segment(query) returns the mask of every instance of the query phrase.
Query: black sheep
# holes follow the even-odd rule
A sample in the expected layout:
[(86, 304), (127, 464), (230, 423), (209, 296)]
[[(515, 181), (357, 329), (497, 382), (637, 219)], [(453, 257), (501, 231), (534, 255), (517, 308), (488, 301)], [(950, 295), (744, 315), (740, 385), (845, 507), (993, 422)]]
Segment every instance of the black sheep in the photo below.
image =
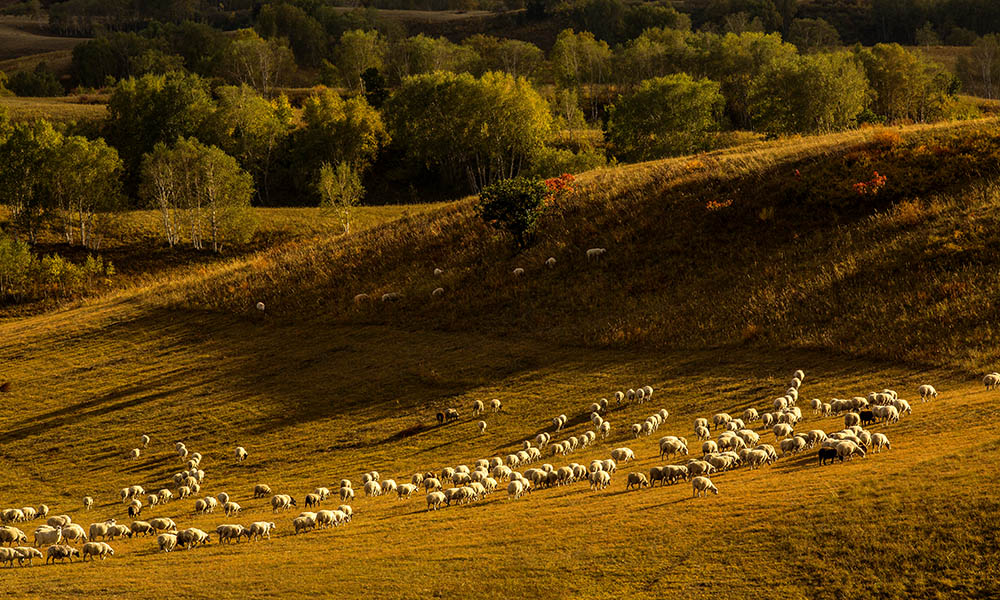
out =
[(832, 463), (834, 459), (838, 458), (838, 453), (836, 448), (819, 448), (819, 454), (820, 462), (821, 466), (826, 464), (827, 459)]
[(873, 411), (867, 410), (862, 410), (860, 414), (861, 425), (863, 426), (875, 423), (875, 416)]

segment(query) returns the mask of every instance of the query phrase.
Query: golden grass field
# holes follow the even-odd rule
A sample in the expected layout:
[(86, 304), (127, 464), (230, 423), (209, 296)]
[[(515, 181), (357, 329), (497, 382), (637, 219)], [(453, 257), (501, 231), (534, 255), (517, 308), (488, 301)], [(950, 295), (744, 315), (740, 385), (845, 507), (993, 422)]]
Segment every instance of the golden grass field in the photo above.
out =
[[(914, 282), (885, 266), (903, 261), (921, 274), (943, 257), (901, 251), (965, 220), (976, 226), (995, 200), (967, 195), (963, 182), (920, 210), (884, 210), (825, 228), (843, 245), (820, 245), (823, 227), (803, 231), (798, 245), (816, 250), (812, 260), (784, 245), (752, 248), (776, 269), (748, 268), (742, 253), (706, 246), (731, 272), (728, 285), (694, 246), (669, 244), (703, 231), (704, 212), (657, 211), (692, 195), (692, 181), (714, 199), (723, 183), (702, 178), (708, 171), (735, 186), (757, 172), (770, 177), (792, 165), (824, 165), (886, 136), (869, 130), (794, 140), (585, 174), (578, 194), (525, 253), (515, 255), (469, 219), (469, 201), (391, 216), (343, 238), (292, 239), (262, 253), (195, 268), (39, 315), (0, 322), (0, 380), (12, 381), (11, 392), (0, 395), (0, 508), (45, 503), (85, 526), (111, 517), (128, 522), (116, 491), (132, 483), (156, 491), (184, 466), (172, 450), (176, 440), (205, 455), (203, 495), (226, 492), (245, 508), (239, 517), (193, 514), (194, 498), (143, 511), (212, 532), (219, 523), (275, 520), (279, 534), (269, 541), (157, 553), (152, 537), (112, 542), (117, 554), (105, 562), (1, 569), (9, 597), (75, 596), (133, 598), (162, 594), (204, 598), (327, 597), (446, 598), (988, 598), (1000, 595), (997, 561), (1000, 490), (995, 468), (1000, 436), (995, 427), (998, 391), (984, 391), (981, 367), (997, 356), (991, 332), (976, 356), (940, 357), (947, 345), (920, 336), (936, 325), (906, 314), (894, 320), (919, 329), (910, 339), (927, 345), (926, 352), (859, 351), (835, 336), (827, 338), (811, 296), (781, 307), (768, 325), (777, 337), (712, 337), (709, 320), (731, 318), (727, 303), (746, 299), (741, 277), (781, 281), (781, 268), (800, 272), (802, 286), (820, 285), (823, 265), (853, 263), (844, 281)], [(808, 409), (807, 399), (856, 396), (889, 386), (911, 402), (914, 412), (896, 424), (871, 427), (890, 436), (891, 451), (820, 468), (814, 449), (754, 471), (743, 468), (712, 477), (721, 494), (693, 500), (689, 483), (624, 492), (625, 475), (659, 464), (656, 440), (663, 435), (686, 435), (693, 457), (702, 454), (691, 429), (694, 417), (768, 407), (798, 368), (807, 372), (801, 391), (804, 419), (796, 431), (841, 429), (843, 417), (817, 418)], [(360, 497), (360, 474), (373, 469), (402, 483), (412, 474), (510, 453), (565, 412), (571, 423), (554, 441), (589, 430), (585, 407), (617, 390), (649, 384), (657, 390), (651, 402), (611, 409), (612, 435), (565, 457), (545, 458), (555, 466), (607, 457), (612, 448), (630, 446), (638, 460), (620, 466), (609, 489), (596, 493), (584, 483), (537, 491), (515, 502), (499, 491), (484, 501), (427, 513), (422, 493), (409, 500)], [(348, 478), (355, 482), (354, 521), (343, 527), (293, 536), (291, 522), (308, 491)], [(867, 294), (826, 294), (841, 319), (833, 324), (857, 336), (865, 320), (881, 335), (891, 335), (890, 320), (869, 308)], [(986, 227), (974, 235), (981, 253), (952, 255), (943, 267), (978, 283), (981, 275), (962, 260), (991, 269), (995, 234)], [(988, 130), (992, 121), (900, 130), (901, 135), (931, 144), (938, 136)], [(606, 230), (609, 262), (588, 267), (573, 259), (597, 228)], [(992, 306), (971, 293), (967, 304), (954, 295), (938, 314), (944, 336), (948, 310), (989, 320)], [(267, 501), (250, 498), (257, 482), (299, 499), (298, 509), (273, 516)], [(691, 319), (689, 309), (670, 312), (676, 286), (701, 305), (703, 324), (667, 329), (668, 319)], [(754, 222), (735, 210), (721, 226), (772, 238), (789, 223)], [(511, 293), (509, 268), (557, 252), (560, 267), (548, 276), (533, 267)], [(627, 428), (662, 407), (671, 415), (654, 435), (633, 440)], [(356, 308), (349, 300), (355, 293), (403, 291), (402, 303)], [(477, 435), (471, 402), (501, 398), (504, 411), (485, 415), (486, 433)], [(440, 283), (429, 273), (435, 264), (445, 267), (446, 298), (433, 305), (424, 293)], [(449, 406), (462, 411), (459, 422), (438, 426), (433, 415)], [(136, 462), (126, 458), (143, 432), (154, 440)], [(921, 404), (915, 387), (934, 383), (941, 397)], [(590, 332), (619, 327), (630, 333), (617, 341)], [(231, 457), (236, 444), (248, 448), (250, 459), (238, 466)], [(93, 511), (83, 512), (80, 499), (89, 493), (98, 501)], [(633, 235), (644, 210), (657, 221)], [(268, 302), (265, 316), (250, 308), (257, 297)], [(685, 272), (678, 255), (703, 269)], [(693, 217), (683, 229), (666, 219)], [(861, 241), (880, 239), (878, 252)]]
[(76, 96), (46, 97), (36, 98), (32, 97), (0, 96), (0, 107), (5, 108), (11, 119), (16, 120), (24, 120), (45, 119), (58, 122), (93, 120), (101, 120), (107, 116), (106, 104), (82, 101)]

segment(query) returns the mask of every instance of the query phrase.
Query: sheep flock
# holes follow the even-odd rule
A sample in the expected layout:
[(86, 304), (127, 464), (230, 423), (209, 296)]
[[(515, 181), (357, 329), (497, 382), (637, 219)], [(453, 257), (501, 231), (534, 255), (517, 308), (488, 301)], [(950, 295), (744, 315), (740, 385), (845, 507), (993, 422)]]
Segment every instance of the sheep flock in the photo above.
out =
[[(273, 489), (267, 482), (249, 481), (238, 489), (223, 490), (212, 484), (211, 469), (244, 469), (260, 457), (252, 444), (232, 447), (226, 455), (213, 455), (209, 472), (209, 456), (189, 449), (185, 441), (167, 442), (150, 432), (135, 436), (135, 446), (120, 449), (123, 469), (139, 460), (168, 458), (177, 470), (171, 477), (148, 490), (139, 483), (115, 490), (96, 487), (73, 508), (93, 517), (86, 526), (74, 522), (63, 506), (53, 511), (47, 504), (31, 504), (0, 510), (0, 566), (26, 566), (122, 559), (112, 545), (123, 538), (148, 538), (148, 550), (164, 554), (215, 544), (261, 543), (282, 536), (311, 535), (350, 527), (357, 506), (375, 502), (405, 502), (422, 497), (420, 510), (435, 511), (493, 500), (509, 502), (544, 501), (537, 492), (562, 486), (587, 485), (594, 494), (616, 489), (634, 493), (668, 493), (657, 490), (678, 484), (691, 485), (690, 499), (726, 494), (725, 473), (739, 469), (756, 471), (798, 456), (797, 468), (821, 468), (892, 451), (891, 428), (918, 409), (890, 388), (823, 401), (804, 397), (806, 374), (798, 369), (779, 393), (736, 411), (712, 413), (682, 423), (671, 420), (668, 395), (648, 384), (625, 387), (544, 422), (518, 423), (542, 431), (499, 454), (471, 459), (464, 464), (431, 466), (387, 479), (375, 469), (328, 482), (317, 481), (301, 490)], [(496, 419), (517, 419), (515, 401), (512, 408), (497, 398), (472, 401), (468, 417), (456, 406), (436, 412), (436, 427), (458, 427), (472, 440), (484, 434)], [(207, 531), (156, 514), (166, 506), (184, 501), (183, 514), (215, 517), (219, 525)], [(649, 404), (648, 417), (636, 423), (615, 422), (616, 411)], [(830, 432), (806, 425), (810, 420), (843, 418), (843, 427)], [(921, 403), (936, 400), (939, 391), (925, 383), (914, 390)], [(658, 458), (661, 464), (640, 472), (628, 468), (637, 457)], [(238, 522), (247, 509), (270, 511), (266, 520)], [(1000, 373), (990, 373), (982, 380), (988, 391), (1000, 387)], [(571, 428), (586, 430), (567, 435)]]

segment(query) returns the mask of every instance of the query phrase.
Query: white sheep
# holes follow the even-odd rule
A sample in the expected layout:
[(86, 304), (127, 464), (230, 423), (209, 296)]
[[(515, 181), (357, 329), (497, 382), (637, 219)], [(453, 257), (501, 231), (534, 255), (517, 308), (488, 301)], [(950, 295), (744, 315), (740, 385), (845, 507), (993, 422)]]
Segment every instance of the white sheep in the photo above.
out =
[(717, 496), (719, 493), (718, 489), (708, 477), (700, 476), (692, 478), (693, 497), (706, 496), (708, 491), (710, 491)]
[(249, 528), (249, 534), (248, 538), (255, 541), (264, 538), (270, 539), (270, 535), (276, 528), (275, 522), (252, 522)]
[(591, 248), (586, 251), (586, 256), (588, 261), (593, 260), (599, 260), (606, 252), (606, 248)]
[(487, 427), (487, 425), (486, 421), (478, 421), (477, 424), (478, 433), (482, 434), (483, 433), (484, 433)]
[(180, 531), (177, 535), (177, 543), (189, 550), (193, 547), (200, 545), (204, 545), (210, 542), (210, 536), (205, 532), (196, 528), (190, 528)]
[(436, 298), (437, 297), (441, 297), (445, 294), (445, 289), (442, 287), (437, 287), (432, 291), (431, 296)]
[(874, 433), (871, 437), (871, 447), (879, 452), (883, 449), (891, 449), (890, 443), (886, 435), (882, 433)]
[(925, 384), (918, 387), (917, 391), (920, 396), (922, 401), (925, 402), (929, 399), (938, 397), (938, 393), (933, 386), (928, 384)]
[(549, 257), (544, 263), (548, 268), (553, 269), (557, 261), (554, 257)]
[(446, 502), (446, 498), (444, 493), (439, 491), (435, 491), (427, 494), (426, 498), (427, 504), (427, 510), (436, 510), (440, 508), (442, 504)]
[(359, 305), (364, 302), (368, 301), (372, 298), (366, 293), (361, 293), (354, 296), (353, 299), (354, 304)]
[(521, 277), (524, 275), (525, 271), (523, 268), (519, 267), (514, 269), (513, 268), (512, 274), (516, 277)]
[(516, 500), (526, 493), (530, 493), (530, 484), (525, 481), (514, 479), (509, 482), (507, 490), (508, 494), (508, 499)]
[(381, 495), (382, 491), (381, 484), (377, 481), (368, 481), (364, 486), (364, 492), (367, 497), (376, 497)]
[(59, 544), (62, 540), (62, 526), (54, 527), (43, 525), (35, 529), (34, 534), (34, 546)]
[(983, 383), (987, 391), (989, 391), (1000, 387), (1000, 373), (994, 372), (985, 375), (983, 379)]
[(440, 277), (445, 272), (440, 268), (435, 268), (433, 271), (434, 276), (436, 276)]
[(609, 421), (605, 421), (601, 423), (598, 429), (602, 438), (602, 439), (606, 439), (611, 429), (611, 425)]
[(110, 545), (104, 542), (88, 542), (83, 545), (81, 550), (83, 562), (87, 562), (88, 555), (93, 563), (96, 557), (100, 557), (102, 561), (108, 556), (114, 556), (114, 551)]
[(235, 458), (237, 463), (242, 463), (248, 457), (248, 453), (246, 449), (241, 446), (236, 447), (234, 452)]
[(497, 413), (501, 411), (502, 405), (501, 401), (498, 399), (492, 399), (490, 405), (493, 413)]
[(627, 462), (635, 458), (634, 452), (630, 449), (626, 447), (618, 448), (611, 451), (611, 458), (615, 461), (619, 463)]
[(484, 411), (484, 406), (483, 402), (479, 400), (474, 400), (472, 407), (472, 416), (476, 416)]

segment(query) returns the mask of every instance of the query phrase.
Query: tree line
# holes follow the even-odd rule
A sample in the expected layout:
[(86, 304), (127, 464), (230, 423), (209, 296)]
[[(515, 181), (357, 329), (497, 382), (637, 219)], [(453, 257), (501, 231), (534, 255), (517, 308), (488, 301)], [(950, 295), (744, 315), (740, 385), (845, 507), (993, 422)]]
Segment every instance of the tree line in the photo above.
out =
[[(525, 75), (526, 61), (511, 59), (507, 69), (471, 73), (458, 62), (428, 62), (414, 73), (399, 73), (400, 83), (386, 87), (387, 45), (380, 50), (378, 32), (350, 31), (370, 52), (339, 66), (358, 79), (353, 92), (318, 86), (297, 107), (271, 86), (233, 85), (180, 70), (121, 79), (111, 90), (104, 123), (55, 126), (44, 121), (8, 122), (0, 128), (0, 203), (10, 207), (13, 223), (30, 240), (43, 227), (61, 231), (67, 243), (98, 249), (118, 210), (142, 207), (160, 211), (164, 243), (217, 251), (249, 239), (255, 228), (251, 204), (327, 204), (349, 229), (349, 207), (361, 200), (366, 186), (389, 180), (460, 193), (477, 192), (495, 182), (523, 175), (545, 178), (599, 166), (610, 160), (647, 160), (731, 145), (743, 131), (784, 134), (832, 131), (866, 123), (933, 120), (974, 115), (974, 110), (956, 99), (955, 78), (898, 45), (803, 54), (773, 33), (716, 34), (655, 28), (616, 50), (587, 32), (562, 31), (547, 60), (556, 88), (544, 90)], [(587, 126), (587, 118), (606, 132), (603, 149), (581, 140), (566, 144), (565, 134)], [(469, 47), (439, 40), (439, 49), (460, 53)]]

